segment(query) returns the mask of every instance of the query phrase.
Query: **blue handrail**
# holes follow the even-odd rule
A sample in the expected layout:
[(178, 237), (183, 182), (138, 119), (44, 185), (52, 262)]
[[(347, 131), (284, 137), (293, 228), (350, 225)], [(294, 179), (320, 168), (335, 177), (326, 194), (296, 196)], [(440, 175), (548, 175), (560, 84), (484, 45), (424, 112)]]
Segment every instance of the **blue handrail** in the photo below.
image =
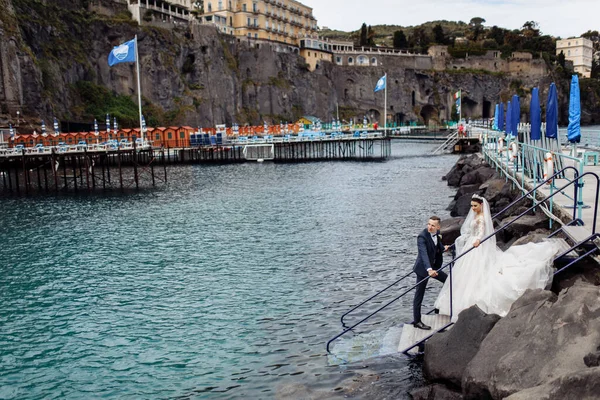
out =
[[(480, 244), (484, 242), (510, 226), (532, 210), (553, 197), (569, 186), (582, 180), (586, 175), (590, 175), (596, 179), (596, 196), (595, 200), (592, 236), (583, 242), (578, 244), (570, 250), (556, 258), (555, 260), (567, 254), (583, 243), (588, 241), (596, 235), (595, 228), (597, 218), (598, 206), (598, 202), (600, 194), (600, 178), (595, 173), (587, 172), (570, 181), (557, 191), (551, 194), (545, 199), (524, 211), (511, 221), (497, 229), (491, 234), (481, 240)], [(398, 300), (414, 289), (419, 285), (430, 278), (426, 277), (381, 307), (328, 341), (326, 347), (328, 353), (330, 353), (330, 346), (332, 342), (339, 338)], [(452, 266), (456, 261), (475, 249), (475, 247), (472, 247), (438, 269), (439, 272), (450, 266), (450, 286), (452, 283), (451, 272)], [(554, 179), (556, 175), (561, 174), (567, 169), (572, 167), (567, 167), (542, 182), (535, 188), (527, 194), (522, 196), (514, 202), (515, 204), (534, 191), (548, 182)], [(404, 350), (405, 352), (422, 343), (426, 338), (425, 339)], [(575, 193), (574, 204), (577, 204), (577, 193)], [(437, 332), (447, 328), (450, 324), (435, 332)], [(452, 307), (450, 310), (450, 317), (452, 317)], [(509, 206), (500, 212), (504, 212)], [(586, 256), (589, 252), (577, 260)], [(380, 293), (371, 297), (373, 298), (380, 294)], [(367, 302), (365, 300), (361, 305)], [(405, 275), (401, 280), (406, 278)], [(385, 290), (389, 289), (390, 285)], [(592, 252), (597, 250), (595, 248)]]
[[(345, 327), (344, 317), (356, 310), (376, 297), (382, 294), (389, 289), (402, 281), (412, 275), (412, 272), (410, 272), (385, 288), (375, 294), (354, 307), (342, 315), (340, 319), (342, 326)], [(546, 181), (544, 181), (535, 188), (524, 194), (519, 198), (515, 200), (493, 216), (492, 218), (494, 219), (501, 215), (509, 209), (531, 194), (544, 185)], [(573, 169), (575, 179), (577, 179), (579, 172), (577, 169), (571, 166), (567, 166), (553, 175), (553, 176), (546, 180), (551, 180), (563, 173), (569, 169)], [(577, 191), (575, 187), (575, 205), (576, 203), (577, 195)], [(452, 244), (449, 248), (453, 248), (456, 245)], [(573, 214), (573, 218), (575, 218), (575, 208)]]

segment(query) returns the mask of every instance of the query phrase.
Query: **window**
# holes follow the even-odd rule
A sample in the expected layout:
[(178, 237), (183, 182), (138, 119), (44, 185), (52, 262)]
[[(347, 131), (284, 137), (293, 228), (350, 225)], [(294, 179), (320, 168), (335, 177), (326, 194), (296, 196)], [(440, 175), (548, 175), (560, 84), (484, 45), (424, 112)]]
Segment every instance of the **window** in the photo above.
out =
[(259, 34), (255, 33), (255, 39), (258, 39), (258, 35)]
[(156, 141), (160, 141), (161, 137), (160, 139), (160, 134), (158, 133), (156, 133), (155, 138)]
[(354, 61), (352, 57), (349, 57), (348, 59), (348, 63), (351, 64), (353, 64)]
[(377, 64), (377, 60), (374, 56), (372, 59), (371, 57), (371, 65), (376, 66)]
[(172, 132), (168, 132), (168, 136), (167, 136), (169, 140), (172, 139)]
[(184, 139), (185, 137), (185, 133), (184, 131), (180, 131), (180, 139)]
[(247, 10), (247, 5), (244, 3), (242, 6), (242, 9), (245, 13)]
[(251, 19), (249, 18), (247, 18), (247, 25), (250, 26), (251, 24)]
[(258, 12), (257, 3), (253, 3), (253, 12)]
[(336, 56), (336, 63), (340, 65), (342, 64), (342, 58), (338, 56), (337, 58)]
[(258, 20), (255, 18), (253, 22), (254, 22), (254, 27), (257, 27), (258, 25)]
[(249, 33), (247, 34), (248, 38), (251, 38), (251, 33)]
[(311, 55), (310, 51), (309, 53), (308, 51), (308, 57), (312, 56)]
[(218, 3), (218, 10), (222, 10), (223, 6), (222, 4), (222, 0), (219, 0)]
[(212, 12), (212, 3), (208, 3), (208, 12)]

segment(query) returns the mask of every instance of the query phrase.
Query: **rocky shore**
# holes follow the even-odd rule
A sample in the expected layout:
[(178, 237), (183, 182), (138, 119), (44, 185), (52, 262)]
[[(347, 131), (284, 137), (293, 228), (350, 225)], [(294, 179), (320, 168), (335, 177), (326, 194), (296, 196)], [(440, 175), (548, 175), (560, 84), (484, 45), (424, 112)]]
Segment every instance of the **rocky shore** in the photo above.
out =
[[(408, 359), (400, 354), (378, 357), (345, 366), (335, 389), (298, 384), (282, 387), (275, 398), (330, 399), (346, 398), (365, 399), (459, 400), (484, 399), (537, 400), (600, 399), (600, 266), (594, 261), (584, 261), (555, 277), (551, 290), (528, 290), (513, 305), (508, 315), (503, 318), (492, 314), (486, 314), (476, 306), (462, 311), (451, 329), (433, 336), (425, 345), (423, 358)], [(520, 196), (520, 191), (512, 189), (512, 184), (499, 177), (494, 169), (485, 163), (478, 154), (461, 157), (453, 168), (443, 179), (458, 190), (448, 209), (453, 217), (442, 221), (443, 242), (450, 245), (460, 233), (460, 227), (469, 210), (470, 198), (475, 192), (489, 200), (493, 215), (498, 213)], [(541, 240), (550, 234), (547, 217), (543, 214), (530, 213), (522, 218), (497, 238), (498, 246), (505, 249), (511, 246)], [(504, 224), (529, 208), (529, 200), (524, 200), (507, 212), (494, 219), (495, 225)], [(412, 376), (409, 381), (400, 377)]]
[[(461, 312), (455, 325), (449, 331), (435, 335), (426, 343), (423, 370), (428, 386), (410, 392), (414, 400), (437, 399), (596, 399), (600, 397), (600, 267), (592, 260), (556, 277), (551, 290), (528, 290), (513, 305), (507, 316), (487, 315), (475, 306)], [(459, 187), (449, 209), (453, 218), (443, 222), (444, 241), (450, 244), (460, 233), (460, 226), (469, 209), (470, 198), (474, 192), (488, 198), (493, 214), (499, 212), (520, 195), (476, 154), (461, 158), (445, 178), (449, 185)], [(527, 215), (498, 238), (498, 245), (505, 249), (513, 245), (540, 240), (549, 234), (546, 215), (540, 214)], [(494, 220), (494, 224), (503, 224), (529, 207), (528, 202), (524, 201)]]

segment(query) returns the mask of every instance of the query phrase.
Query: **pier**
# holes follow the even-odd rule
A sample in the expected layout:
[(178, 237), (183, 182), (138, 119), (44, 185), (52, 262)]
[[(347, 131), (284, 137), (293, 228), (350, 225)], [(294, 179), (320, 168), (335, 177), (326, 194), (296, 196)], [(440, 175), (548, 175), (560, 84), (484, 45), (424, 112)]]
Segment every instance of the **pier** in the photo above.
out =
[(124, 190), (145, 188), (167, 183), (167, 166), (181, 164), (225, 164), (268, 161), (277, 162), (340, 161), (385, 161), (391, 154), (391, 138), (374, 133), (355, 135), (331, 135), (315, 137), (283, 137), (247, 139), (226, 139), (221, 142), (187, 147), (157, 148), (147, 144), (136, 148), (135, 142), (124, 141), (119, 143), (92, 145), (82, 144), (67, 146), (43, 146), (29, 147), (21, 146), (0, 149), (0, 193), (30, 194), (35, 193), (88, 192), (99, 190)]

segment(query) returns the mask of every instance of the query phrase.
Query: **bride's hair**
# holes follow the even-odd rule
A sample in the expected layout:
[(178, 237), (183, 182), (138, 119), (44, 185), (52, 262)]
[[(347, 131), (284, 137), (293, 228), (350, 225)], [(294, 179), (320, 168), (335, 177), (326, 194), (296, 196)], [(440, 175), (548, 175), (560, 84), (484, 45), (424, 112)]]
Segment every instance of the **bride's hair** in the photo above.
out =
[(476, 202), (483, 205), (484, 199), (483, 197), (478, 195), (479, 194), (473, 194), (471, 200)]

